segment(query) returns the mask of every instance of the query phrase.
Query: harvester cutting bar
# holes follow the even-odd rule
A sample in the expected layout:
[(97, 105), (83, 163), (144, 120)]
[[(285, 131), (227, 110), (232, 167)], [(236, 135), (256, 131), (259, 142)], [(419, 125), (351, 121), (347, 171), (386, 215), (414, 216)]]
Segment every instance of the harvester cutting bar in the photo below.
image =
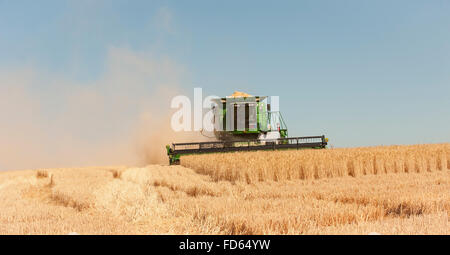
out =
[(180, 143), (172, 144), (172, 148), (169, 149), (169, 157), (173, 156), (177, 157), (175, 161), (170, 163), (179, 163), (179, 155), (206, 153), (223, 152), (244, 151), (265, 150), (288, 149), (313, 148), (325, 148), (327, 144), (327, 138), (324, 136), (310, 136), (308, 137), (302, 137), (282, 138), (271, 140), (261, 141), (263, 140), (253, 140), (231, 141), (202, 142), (196, 143)]

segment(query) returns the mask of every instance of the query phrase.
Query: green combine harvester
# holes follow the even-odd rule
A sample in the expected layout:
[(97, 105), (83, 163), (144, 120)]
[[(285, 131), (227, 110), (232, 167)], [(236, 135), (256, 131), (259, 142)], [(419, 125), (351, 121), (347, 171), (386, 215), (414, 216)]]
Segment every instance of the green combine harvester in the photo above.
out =
[(214, 118), (214, 134), (217, 141), (208, 142), (186, 143), (175, 143), (166, 147), (170, 165), (179, 165), (181, 155), (208, 153), (215, 153), (262, 150), (294, 149), (311, 148), (326, 148), (328, 140), (324, 135), (320, 136), (295, 137), (288, 138), (288, 130), (284, 119), (279, 111), (271, 111), (271, 105), (269, 104), (266, 96), (253, 96), (240, 92), (235, 92), (232, 96), (213, 100), (216, 106), (212, 107)]

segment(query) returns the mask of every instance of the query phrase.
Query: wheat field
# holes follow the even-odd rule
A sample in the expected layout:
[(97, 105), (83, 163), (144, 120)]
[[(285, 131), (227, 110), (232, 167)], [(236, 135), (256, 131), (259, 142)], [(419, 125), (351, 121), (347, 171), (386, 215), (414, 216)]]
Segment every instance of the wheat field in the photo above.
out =
[(219, 154), (211, 154), (191, 155), (183, 158), (182, 164), (187, 167), (195, 169), (198, 173), (209, 175), (215, 180), (242, 181), (249, 183), (271, 180), (276, 181), (302, 179), (316, 179), (349, 176), (356, 177), (367, 175), (376, 175), (390, 173), (416, 173), (437, 171), (450, 168), (450, 144), (430, 144), (426, 145), (396, 146), (383, 146), (359, 148), (352, 148), (317, 150), (260, 151), (244, 153), (240, 152)]
[(52, 169), (0, 172), (0, 234), (67, 234), (73, 232), (81, 234), (366, 234), (373, 232), (384, 234), (450, 234), (450, 144), (427, 145), (271, 152), (256, 152), (200, 155), (182, 157), (182, 166), (170, 166), (152, 165), (140, 168), (120, 167), (104, 167)]

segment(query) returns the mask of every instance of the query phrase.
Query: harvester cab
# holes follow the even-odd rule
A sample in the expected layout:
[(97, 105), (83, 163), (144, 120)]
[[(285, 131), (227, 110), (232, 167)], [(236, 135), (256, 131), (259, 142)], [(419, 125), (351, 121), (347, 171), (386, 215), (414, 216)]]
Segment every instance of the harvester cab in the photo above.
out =
[(243, 95), (236, 92), (232, 96), (213, 100), (214, 104), (213, 109), (214, 121), (214, 133), (218, 141), (254, 140), (261, 140), (287, 138), (287, 127), (280, 112), (270, 110), (270, 105), (267, 101), (267, 97), (263, 96), (251, 96), (247, 94)]
[(329, 140), (323, 136), (296, 137), (289, 138), (287, 126), (280, 111), (271, 111), (271, 105), (269, 104), (266, 96), (252, 96), (248, 94), (236, 91), (233, 95), (226, 97), (213, 100), (214, 105), (212, 108), (213, 113), (214, 133), (217, 141), (213, 142), (183, 143), (179, 143), (166, 146), (170, 164), (180, 164), (180, 155), (190, 154), (239, 151), (262, 150), (314, 148), (325, 148)]

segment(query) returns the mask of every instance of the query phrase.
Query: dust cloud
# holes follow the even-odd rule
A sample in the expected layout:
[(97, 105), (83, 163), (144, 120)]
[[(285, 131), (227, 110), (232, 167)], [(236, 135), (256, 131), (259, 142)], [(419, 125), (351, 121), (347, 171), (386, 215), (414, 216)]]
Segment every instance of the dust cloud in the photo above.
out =
[(170, 120), (173, 110), (169, 108), (172, 97), (183, 93), (180, 85), (184, 78), (185, 72), (182, 66), (167, 58), (157, 58), (148, 53), (134, 51), (124, 48), (109, 47), (104, 73), (93, 81), (81, 82), (56, 74), (49, 74), (34, 66), (15, 69), (0, 69), (0, 170), (5, 170), (110, 165), (142, 165), (154, 163), (167, 163), (164, 146), (180, 139), (184, 141), (201, 137), (197, 134), (189, 134), (175, 133), (170, 127)]

